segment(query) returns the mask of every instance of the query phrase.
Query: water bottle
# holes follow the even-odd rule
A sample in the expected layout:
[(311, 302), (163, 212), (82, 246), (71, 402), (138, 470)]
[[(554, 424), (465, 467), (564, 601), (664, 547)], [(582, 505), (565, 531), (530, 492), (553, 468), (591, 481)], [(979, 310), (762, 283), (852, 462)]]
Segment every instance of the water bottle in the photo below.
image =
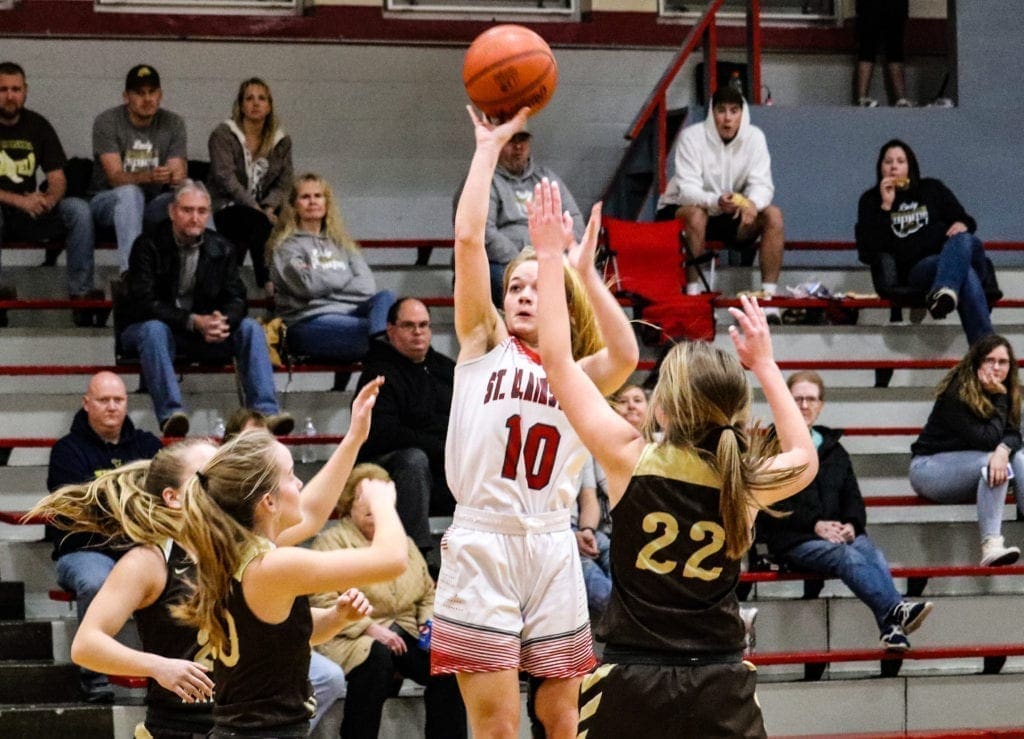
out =
[[(312, 444), (307, 442), (301, 445), (300, 460), (303, 463), (310, 463), (316, 460), (315, 451)], [(318, 434), (311, 417), (307, 417), (304, 424), (303, 433), (305, 437), (313, 437)]]
[(225, 434), (225, 423), (222, 417), (216, 415), (213, 422), (212, 435), (218, 441), (222, 441)]
[(744, 91), (742, 79), (739, 71), (734, 69), (731, 73), (730, 78), (728, 82), (728, 86), (742, 95)]
[(429, 650), (431, 645), (432, 620), (428, 619), (419, 629), (418, 647), (423, 650)]

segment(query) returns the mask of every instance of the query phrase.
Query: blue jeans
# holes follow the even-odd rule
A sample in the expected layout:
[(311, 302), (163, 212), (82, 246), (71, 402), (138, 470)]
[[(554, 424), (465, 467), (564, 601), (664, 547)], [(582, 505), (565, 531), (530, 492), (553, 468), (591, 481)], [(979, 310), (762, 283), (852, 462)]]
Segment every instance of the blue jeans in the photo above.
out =
[(886, 617), (893, 607), (902, 602), (902, 597), (894, 585), (888, 564), (883, 554), (866, 534), (856, 536), (852, 543), (839, 544), (820, 539), (811, 540), (797, 545), (785, 553), (785, 558), (798, 568), (839, 578), (853, 593), (871, 609), (880, 630), (884, 629)]
[[(57, 237), (62, 225), (67, 255), (67, 283), (69, 296), (82, 296), (94, 287), (94, 226), (88, 203), (80, 198), (70, 197), (61, 199), (52, 211), (34, 219), (12, 207), (0, 208), (0, 237), (6, 232), (8, 238), (34, 240), (41, 238), (37, 226), (49, 231), (50, 223), (57, 230), (46, 237)], [(4, 209), (9, 216), (5, 227)], [(61, 221), (59, 226), (54, 219)]]
[(127, 271), (132, 246), (143, 230), (143, 225), (155, 225), (168, 218), (168, 207), (173, 199), (173, 193), (161, 193), (147, 204), (142, 189), (135, 185), (124, 185), (96, 193), (92, 198), (89, 204), (92, 215), (96, 223), (102, 226), (114, 228), (117, 242), (119, 268), (121, 272)]
[(909, 284), (914, 288), (929, 292), (944, 287), (952, 289), (957, 295), (957, 310), (969, 344), (993, 332), (988, 305), (980, 277), (987, 269), (982, 242), (972, 234), (964, 232), (949, 238), (938, 255), (927, 256), (911, 268), (908, 278)]
[[(73, 591), (76, 595), (76, 606), (78, 619), (80, 623), (91, 603), (114, 567), (116, 561), (108, 555), (100, 552), (85, 550), (81, 550), (61, 555), (56, 562), (56, 577), (58, 585), (64, 590)], [(108, 683), (105, 675), (81, 668), (80, 671), (85, 681), (94, 686), (101, 686)]]
[(165, 322), (153, 320), (128, 325), (122, 333), (122, 343), (127, 350), (137, 352), (158, 421), (161, 425), (171, 414), (184, 410), (173, 359), (179, 346), (189, 358), (235, 357), (237, 364), (237, 370), (243, 390), (245, 407), (270, 415), (278, 413), (279, 407), (276, 399), (272, 365), (270, 361), (264, 332), (261, 326), (251, 318), (244, 318), (224, 344), (205, 344), (197, 333), (183, 334), (174, 332)]
[(328, 313), (308, 318), (288, 326), (287, 340), (290, 351), (297, 354), (318, 357), (343, 362), (355, 361), (364, 357), (369, 349), (369, 337), (386, 331), (388, 310), (395, 301), (395, 296), (389, 289), (377, 293), (361, 303), (350, 314)]
[(316, 710), (310, 721), (310, 732), (315, 728), (329, 708), (344, 696), (346, 687), (345, 677), (341, 667), (330, 659), (313, 650), (311, 654), (309, 673), (309, 680), (313, 690), (316, 703)]
[[(981, 468), (986, 466), (989, 452), (970, 450), (914, 456), (910, 463), (909, 480), (914, 491), (920, 496), (939, 503), (966, 503), (976, 501), (981, 538), (1000, 535), (1008, 482), (992, 488), (981, 475)], [(1024, 480), (1024, 454), (1018, 452), (1009, 461), (1017, 482)], [(1016, 498), (1018, 509), (1024, 512), (1024, 496), (1018, 492)]]
[(603, 613), (609, 602), (612, 585), (611, 578), (610, 555), (610, 539), (608, 535), (598, 530), (595, 534), (599, 552), (597, 560), (580, 555), (583, 577), (588, 599), (588, 604), (592, 620), (599, 618)]

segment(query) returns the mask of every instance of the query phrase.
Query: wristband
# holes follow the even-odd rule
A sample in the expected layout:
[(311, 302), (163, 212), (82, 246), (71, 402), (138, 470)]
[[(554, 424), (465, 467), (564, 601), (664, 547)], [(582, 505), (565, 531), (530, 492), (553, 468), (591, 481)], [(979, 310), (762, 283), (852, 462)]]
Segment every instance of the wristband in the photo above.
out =
[(587, 527), (582, 527), (578, 529), (581, 532), (589, 531), (591, 534), (595, 534), (596, 536), (596, 531), (594, 527), (586, 526)]
[(1010, 447), (1005, 443), (1001, 442), (997, 447), (997, 448), (1002, 447), (1006, 452), (1008, 456), (1012, 455), (1012, 451)]

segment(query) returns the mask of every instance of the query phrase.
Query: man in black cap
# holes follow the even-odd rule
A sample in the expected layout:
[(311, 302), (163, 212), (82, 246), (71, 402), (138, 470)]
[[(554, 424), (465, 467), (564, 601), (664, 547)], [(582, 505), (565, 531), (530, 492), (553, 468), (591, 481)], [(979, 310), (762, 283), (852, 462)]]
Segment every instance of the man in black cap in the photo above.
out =
[(187, 171), (186, 128), (181, 116), (161, 108), (162, 93), (159, 73), (152, 66), (143, 64), (133, 67), (127, 74), (123, 96), (124, 104), (101, 112), (94, 121), (92, 137), (95, 163), (93, 172), (91, 210), (96, 223), (115, 229), (121, 273), (127, 270), (132, 245), (143, 230), (143, 223), (154, 224), (167, 219), (173, 188), (185, 178)]

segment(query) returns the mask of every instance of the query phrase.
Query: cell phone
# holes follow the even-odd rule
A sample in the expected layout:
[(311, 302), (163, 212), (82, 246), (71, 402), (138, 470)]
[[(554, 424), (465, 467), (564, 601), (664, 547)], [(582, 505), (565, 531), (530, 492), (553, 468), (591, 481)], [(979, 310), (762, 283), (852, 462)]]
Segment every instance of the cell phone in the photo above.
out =
[[(981, 468), (981, 478), (986, 482), (989, 478), (987, 465)], [(1007, 479), (1010, 480), (1014, 479), (1014, 472), (1012, 466), (1007, 467)]]

